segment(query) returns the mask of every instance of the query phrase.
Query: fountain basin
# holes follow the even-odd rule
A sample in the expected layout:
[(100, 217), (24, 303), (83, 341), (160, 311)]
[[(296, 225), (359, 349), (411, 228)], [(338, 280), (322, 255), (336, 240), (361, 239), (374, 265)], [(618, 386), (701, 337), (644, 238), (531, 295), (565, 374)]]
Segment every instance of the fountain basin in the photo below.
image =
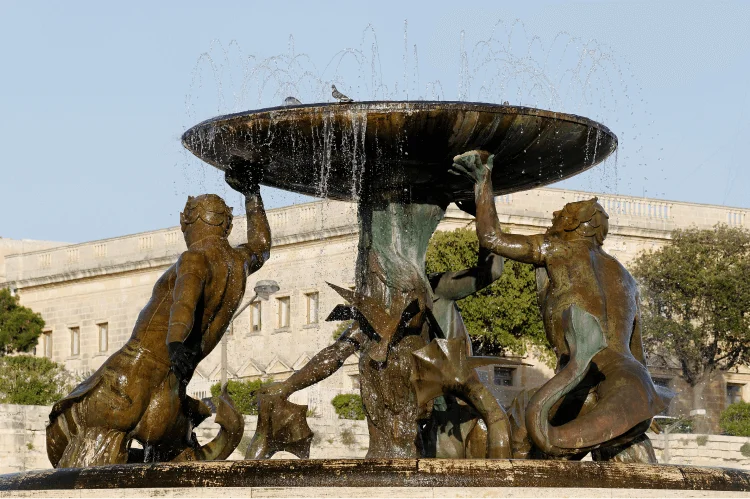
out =
[(227, 493), (234, 496), (271, 488), (288, 496), (311, 495), (331, 497), (382, 493), (384, 489), (399, 488), (398, 496), (424, 496), (426, 487), (439, 495), (473, 496), (487, 494), (497, 497), (535, 488), (541, 495), (570, 496), (584, 492), (600, 496), (615, 494), (622, 497), (627, 490), (616, 491), (607, 489), (623, 489), (638, 490), (631, 496), (688, 497), (692, 495), (689, 491), (732, 491), (733, 496), (750, 495), (750, 473), (741, 470), (687, 466), (630, 464), (602, 462), (539, 461), (529, 460), (372, 459), (364, 460), (349, 459), (345, 460), (280, 460), (165, 463), (101, 466), (82, 469), (59, 469), (21, 473), (0, 476), (0, 496), (50, 496), (55, 491), (99, 491), (100, 495), (129, 495), (127, 488), (144, 495), (173, 495), (179, 489), (207, 488), (206, 495), (214, 496), (221, 488), (230, 488)]
[(365, 185), (367, 192), (408, 189), (416, 199), (438, 202), (473, 199), (473, 187), (466, 179), (447, 173), (454, 156), (473, 149), (482, 149), (496, 155), (493, 179), (496, 194), (504, 194), (545, 185), (575, 175), (600, 163), (617, 148), (617, 137), (604, 126), (585, 117), (525, 107), (479, 103), (415, 101), (381, 101), (276, 107), (211, 118), (187, 130), (182, 137), (183, 145), (199, 158), (222, 170), (231, 166), (264, 169), (263, 184), (304, 194), (341, 200), (357, 200)]

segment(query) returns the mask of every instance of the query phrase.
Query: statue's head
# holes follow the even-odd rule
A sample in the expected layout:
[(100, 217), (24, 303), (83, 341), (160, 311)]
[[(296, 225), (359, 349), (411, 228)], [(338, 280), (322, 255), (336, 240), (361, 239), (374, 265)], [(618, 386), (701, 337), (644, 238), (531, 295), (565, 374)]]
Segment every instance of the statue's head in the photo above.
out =
[(564, 236), (575, 237), (593, 238), (601, 246), (608, 233), (608, 215), (598, 201), (597, 197), (588, 200), (569, 203), (564, 206), (562, 210), (553, 212), (553, 224), (548, 233)]
[(215, 234), (227, 237), (231, 231), (232, 223), (232, 208), (228, 207), (224, 201), (220, 196), (213, 194), (206, 194), (195, 197), (189, 196), (184, 209), (180, 216), (181, 228), (187, 239), (189, 232), (200, 232), (202, 236)]

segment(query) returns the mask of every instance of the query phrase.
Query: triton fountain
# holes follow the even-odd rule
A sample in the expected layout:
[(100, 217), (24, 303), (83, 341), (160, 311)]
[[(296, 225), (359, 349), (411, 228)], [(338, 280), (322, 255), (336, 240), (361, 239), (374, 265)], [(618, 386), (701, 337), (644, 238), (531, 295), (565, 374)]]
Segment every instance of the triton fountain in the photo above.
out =
[[(433, 299), (424, 267), (427, 244), (450, 202), (473, 201), (473, 184), (449, 171), (454, 156), (476, 148), (492, 153), (498, 166), (493, 177), (496, 195), (537, 187), (567, 177), (596, 165), (616, 150), (617, 138), (604, 126), (581, 117), (521, 107), (475, 103), (413, 102), (367, 102), (283, 107), (215, 118), (193, 127), (183, 135), (183, 145), (200, 158), (225, 171), (257, 171), (266, 185), (302, 193), (358, 202), (359, 238), (354, 294), (337, 288), (347, 302), (355, 305), (357, 315), (336, 314), (332, 319), (356, 319), (356, 326), (279, 387), (264, 404), (261, 393), (261, 422), (264, 411), (282, 413), (280, 398), (321, 380), (358, 349), (364, 352), (359, 362), (361, 387), (370, 433), (369, 458), (420, 457), (418, 421), (427, 419), (437, 388), (431, 397), (412, 386), (418, 373), (413, 355), (426, 346), (438, 325), (429, 326)], [(478, 381), (467, 362), (459, 396), (476, 410), (487, 427), (485, 450), (472, 452), (471, 457), (511, 457), (509, 424), (502, 411)], [(299, 448), (299, 442), (271, 442), (272, 425), (262, 425), (246, 457), (270, 457), (274, 449)], [(309, 435), (304, 428), (291, 433)], [(460, 358), (446, 364), (462, 364)]]
[[(354, 319), (354, 326), (287, 380), (261, 391), (258, 429), (244, 462), (223, 461), (113, 465), (10, 475), (0, 478), (0, 492), (60, 489), (227, 487), (252, 487), (340, 487), (338, 492), (328, 489), (325, 494), (353, 495), (352, 487), (462, 487), (476, 487), (477, 493), (497, 494), (496, 487), (538, 487), (579, 491), (586, 488), (660, 489), (657, 495), (684, 495), (685, 490), (750, 491), (750, 475), (739, 470), (560, 460), (517, 460), (511, 433), (515, 426), (496, 401), (488, 399), (472, 368), (493, 359), (473, 358), (461, 338), (451, 338), (434, 312), (433, 287), (424, 272), (426, 245), (451, 201), (470, 212), (477, 210), (472, 175), (455, 175), (454, 158), (472, 150), (480, 161), (476, 175), (490, 175), (493, 195), (531, 189), (567, 178), (595, 166), (615, 151), (618, 139), (605, 126), (579, 116), (517, 106), (462, 102), (382, 101), (284, 106), (218, 117), (196, 125), (183, 134), (183, 145), (198, 157), (225, 172), (231, 186), (241, 189), (237, 179), (245, 178), (298, 193), (358, 203), (359, 239), (354, 291), (331, 284), (346, 302), (333, 310), (331, 319)], [(286, 401), (288, 395), (329, 375), (358, 349), (362, 353), (359, 364), (362, 392), (370, 434), (370, 447), (365, 460), (266, 460), (279, 450), (289, 450), (307, 458), (311, 436), (304, 419), (305, 408)], [(481, 422), (482, 434), (469, 437), (458, 430), (453, 438), (471, 440), (461, 456), (475, 459), (429, 459), (436, 457), (454, 457), (436, 450), (431, 455), (420, 434), (436, 397), (449, 394), (461, 400)], [(570, 387), (583, 378), (576, 351), (590, 360), (613, 339), (588, 340), (566, 335), (572, 360), (560, 373)], [(546, 435), (553, 398), (546, 393), (529, 429)], [(567, 316), (577, 333), (595, 331), (597, 319), (575, 309)], [(635, 437), (611, 432), (604, 421), (592, 420), (606, 435), (599, 440), (622, 443)], [(547, 456), (561, 456), (575, 447), (574, 443), (562, 450), (557, 440)], [(594, 212), (585, 223), (598, 229), (602, 223)], [(557, 382), (555, 396), (568, 393)]]

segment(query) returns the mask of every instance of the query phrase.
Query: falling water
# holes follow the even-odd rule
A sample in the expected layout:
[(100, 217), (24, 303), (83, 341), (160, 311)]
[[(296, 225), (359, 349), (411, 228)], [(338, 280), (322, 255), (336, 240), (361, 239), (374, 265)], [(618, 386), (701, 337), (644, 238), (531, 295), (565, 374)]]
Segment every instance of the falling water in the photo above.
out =
[[(583, 40), (564, 31), (555, 34), (547, 44), (540, 36), (529, 36), (521, 20), (507, 21), (500, 19), (486, 39), (472, 40), (465, 31), (455, 32), (457, 54), (438, 54), (443, 61), (457, 60), (458, 68), (454, 75), (421, 83), (418, 44), (409, 41), (408, 20), (403, 23), (402, 70), (394, 72), (394, 64), (383, 65), (376, 30), (370, 24), (364, 28), (358, 44), (338, 51), (320, 68), (309, 54), (296, 52), (294, 36), (289, 37), (286, 52), (268, 57), (248, 55), (235, 40), (225, 46), (219, 41), (213, 41), (206, 52), (198, 56), (185, 99), (186, 128), (210, 116), (281, 105), (286, 97), (293, 96), (304, 103), (332, 102), (331, 84), (357, 101), (372, 100), (449, 100), (490, 102), (535, 107), (582, 115), (606, 124), (619, 136), (623, 162), (645, 162), (642, 149), (630, 151), (630, 143), (643, 140), (642, 119), (634, 116), (640, 88), (628, 83), (632, 78), (626, 62), (595, 40)], [(311, 140), (315, 142), (314, 166), (319, 173), (318, 195), (324, 196), (328, 192), (327, 177), (330, 173), (332, 147), (352, 147), (352, 195), (361, 188), (361, 177), (364, 171), (364, 131), (367, 125), (366, 115), (352, 113), (347, 145), (331, 144), (330, 120), (326, 117), (321, 137), (294, 137), (295, 141)], [(598, 178), (595, 183), (617, 190), (619, 154), (591, 172), (583, 174), (580, 180)], [(185, 175), (203, 183), (217, 175), (203, 172), (202, 177), (195, 179), (196, 160), (186, 153)], [(596, 156), (595, 141), (586, 153), (592, 162)], [(223, 187), (222, 179), (217, 179), (217, 187)]]

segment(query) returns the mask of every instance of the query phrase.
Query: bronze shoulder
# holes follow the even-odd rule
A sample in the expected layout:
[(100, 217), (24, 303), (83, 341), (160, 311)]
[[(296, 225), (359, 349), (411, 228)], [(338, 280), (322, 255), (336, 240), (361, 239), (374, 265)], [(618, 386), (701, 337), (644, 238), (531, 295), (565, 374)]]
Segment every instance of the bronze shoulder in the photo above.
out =
[(208, 270), (208, 259), (203, 251), (193, 249), (189, 249), (181, 254), (178, 260), (176, 268), (178, 275), (191, 274), (195, 274), (199, 276), (205, 276)]

